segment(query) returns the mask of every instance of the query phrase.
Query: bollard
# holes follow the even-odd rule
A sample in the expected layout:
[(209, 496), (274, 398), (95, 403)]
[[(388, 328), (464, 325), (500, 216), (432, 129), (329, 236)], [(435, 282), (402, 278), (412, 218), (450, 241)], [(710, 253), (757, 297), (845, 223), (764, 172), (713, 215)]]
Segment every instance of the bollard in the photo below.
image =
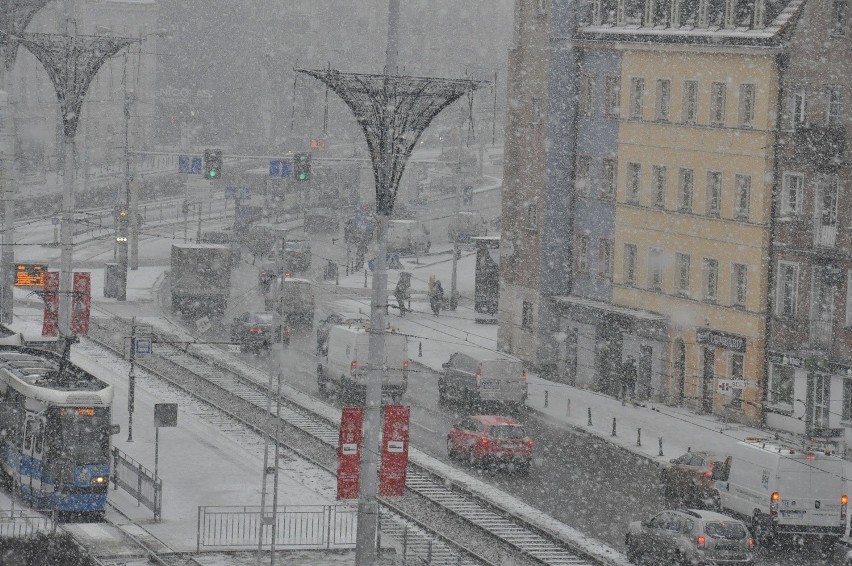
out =
[(545, 390), (544, 393), (544, 408), (547, 408), (549, 403), (549, 394), (548, 390)]
[(612, 431), (611, 435), (612, 437), (616, 437), (617, 436), (616, 429), (616, 417), (613, 417), (612, 427)]
[(571, 413), (571, 399), (569, 398), (567, 398), (566, 403), (566, 417), (570, 417)]
[(588, 422), (587, 426), (592, 426), (592, 411), (590, 406), (588, 409)]
[(338, 286), (339, 286), (339, 269), (335, 270), (335, 285)]
[(637, 440), (636, 445), (637, 447), (641, 447), (642, 446), (641, 441), (641, 428), (638, 428), (637, 431)]
[(664, 456), (663, 449), (663, 441), (662, 437), (659, 437), (659, 452), (658, 456), (660, 456), (660, 457)]
[(365, 268), (364, 273), (364, 288), (367, 288), (367, 271)]
[(691, 451), (691, 446), (688, 446), (687, 451), (689, 454)]
[(422, 357), (422, 341), (419, 342), (418, 353), (418, 357)]

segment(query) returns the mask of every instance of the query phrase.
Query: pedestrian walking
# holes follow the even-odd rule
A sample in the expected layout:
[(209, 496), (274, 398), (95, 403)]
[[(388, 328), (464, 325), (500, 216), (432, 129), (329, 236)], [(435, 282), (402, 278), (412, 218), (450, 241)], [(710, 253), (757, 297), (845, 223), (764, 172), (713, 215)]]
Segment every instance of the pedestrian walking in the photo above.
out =
[(411, 274), (407, 272), (401, 272), (396, 287), (394, 291), (394, 295), (399, 306), (400, 316), (404, 317), (406, 310), (406, 303), (410, 298)]
[(626, 405), (628, 394), (630, 397), (631, 403), (636, 404), (635, 399), (635, 391), (638, 371), (637, 370), (637, 364), (635, 359), (632, 355), (628, 355), (625, 361), (622, 365), (621, 372), (621, 394), (622, 406)]
[(440, 310), (442, 306), (444, 298), (444, 292), (440, 280), (436, 280), (434, 287), (430, 296), (430, 305), (434, 315), (439, 317)]

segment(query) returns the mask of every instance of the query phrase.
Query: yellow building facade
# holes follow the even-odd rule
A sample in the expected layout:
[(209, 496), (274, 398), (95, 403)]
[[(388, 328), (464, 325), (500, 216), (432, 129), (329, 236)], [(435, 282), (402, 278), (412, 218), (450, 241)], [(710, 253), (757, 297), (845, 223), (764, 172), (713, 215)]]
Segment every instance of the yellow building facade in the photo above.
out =
[(669, 320), (668, 361), (664, 370), (665, 394), (673, 402), (744, 421), (755, 421), (760, 418), (764, 373), (770, 216), (775, 173), (774, 150), (779, 90), (777, 54), (770, 48), (657, 45), (651, 50), (635, 44), (624, 48), (620, 92), (621, 121), (618, 138), (613, 304), (662, 314)]

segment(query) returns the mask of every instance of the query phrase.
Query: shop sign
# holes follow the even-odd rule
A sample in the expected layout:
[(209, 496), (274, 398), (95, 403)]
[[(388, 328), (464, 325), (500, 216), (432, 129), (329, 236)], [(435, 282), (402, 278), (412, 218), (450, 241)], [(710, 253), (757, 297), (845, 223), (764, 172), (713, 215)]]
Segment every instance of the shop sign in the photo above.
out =
[(729, 350), (742, 353), (746, 352), (746, 338), (738, 335), (720, 332), (706, 328), (698, 328), (696, 332), (696, 342), (700, 344), (705, 344), (718, 347)]

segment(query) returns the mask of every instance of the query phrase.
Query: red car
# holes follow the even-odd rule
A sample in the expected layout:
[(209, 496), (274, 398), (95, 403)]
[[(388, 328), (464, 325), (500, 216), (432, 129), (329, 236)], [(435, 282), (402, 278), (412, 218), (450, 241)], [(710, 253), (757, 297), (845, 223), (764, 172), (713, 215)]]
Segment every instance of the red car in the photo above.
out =
[(528, 436), (520, 422), (513, 418), (500, 416), (480, 416), (469, 416), (458, 422), (448, 431), (447, 442), (447, 450), (450, 458), (464, 458), (473, 466), (513, 464), (516, 472), (523, 474), (528, 473), (532, 457), (533, 442)]

